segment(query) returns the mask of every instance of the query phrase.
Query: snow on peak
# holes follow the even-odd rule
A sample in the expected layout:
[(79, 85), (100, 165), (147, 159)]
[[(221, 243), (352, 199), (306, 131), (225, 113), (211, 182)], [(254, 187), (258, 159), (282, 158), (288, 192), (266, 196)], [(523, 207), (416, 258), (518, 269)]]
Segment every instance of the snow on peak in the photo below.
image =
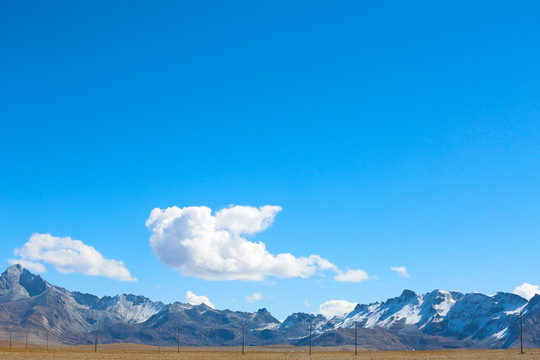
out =
[(411, 326), (421, 329), (431, 322), (440, 322), (455, 304), (457, 300), (461, 298), (461, 293), (436, 290), (425, 294), (419, 295), (409, 290), (404, 290), (401, 296), (390, 299), (385, 302), (366, 305), (359, 305), (341, 321), (336, 322), (336, 327), (344, 327), (348, 328), (353, 327), (355, 322), (360, 326), (368, 328), (380, 327), (388, 329), (405, 326)]
[(129, 295), (128, 296), (121, 294), (116, 297), (116, 301), (111, 305), (107, 307), (105, 311), (115, 314), (122, 320), (129, 323), (140, 323), (145, 321), (160, 311), (164, 306), (161, 302), (155, 303), (146, 298)]

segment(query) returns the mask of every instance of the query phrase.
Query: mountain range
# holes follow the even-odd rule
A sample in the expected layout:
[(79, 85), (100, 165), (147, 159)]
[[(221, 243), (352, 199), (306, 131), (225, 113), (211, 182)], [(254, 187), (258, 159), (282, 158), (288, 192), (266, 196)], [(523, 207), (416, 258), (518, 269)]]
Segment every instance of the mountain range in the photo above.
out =
[(520, 336), (520, 313), (523, 314), (524, 346), (529, 347), (540, 347), (540, 294), (528, 300), (514, 294), (501, 292), (494, 295), (437, 290), (419, 295), (407, 289), (398, 297), (371, 304), (359, 304), (348, 314), (328, 319), (321, 315), (294, 312), (281, 323), (264, 308), (253, 313), (213, 309), (204, 304), (194, 305), (178, 302), (167, 304), (152, 301), (146, 297), (126, 294), (100, 297), (90, 294), (74, 292), (52, 285), (19, 265), (12, 265), (0, 277), (0, 337), (6, 339), (10, 333), (29, 333), (33, 339), (43, 339), (47, 336), (61, 344), (88, 344), (93, 342), (97, 330), (100, 343), (128, 342), (155, 345), (160, 335), (161, 345), (176, 345), (179, 331), (181, 346), (240, 346), (244, 326), (246, 345), (271, 345), (278, 344), (307, 345), (309, 341), (309, 328), (313, 329), (313, 346), (353, 345), (356, 325), (359, 348), (367, 349), (390, 350), (468, 348), (507, 348), (519, 346)]

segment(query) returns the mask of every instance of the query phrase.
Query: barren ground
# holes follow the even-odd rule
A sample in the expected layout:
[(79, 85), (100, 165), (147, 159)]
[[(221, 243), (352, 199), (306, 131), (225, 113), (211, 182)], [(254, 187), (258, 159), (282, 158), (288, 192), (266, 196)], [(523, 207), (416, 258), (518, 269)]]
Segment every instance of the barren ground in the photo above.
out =
[(309, 357), (307, 348), (284, 346), (260, 347), (246, 347), (246, 355), (242, 356), (240, 347), (214, 348), (181, 348), (179, 354), (176, 348), (164, 348), (158, 353), (156, 347), (131, 344), (122, 344), (100, 345), (96, 353), (93, 346), (51, 346), (47, 351), (43, 346), (31, 345), (26, 349), (25, 344), (15, 343), (11, 349), (3, 341), (0, 348), (0, 360), (69, 360), (73, 359), (92, 360), (132, 360), (187, 359), (217, 360), (240, 359), (274, 360), (281, 359), (323, 359), (333, 360), (348, 359), (352, 360), (383, 359), (433, 359), (437, 360), (456, 359), (470, 360), (477, 359), (540, 359), (540, 349), (527, 349), (523, 355), (517, 349), (503, 350), (464, 350), (432, 351), (359, 351), (358, 356), (354, 356), (354, 349), (350, 347), (322, 348), (313, 348), (313, 354)]

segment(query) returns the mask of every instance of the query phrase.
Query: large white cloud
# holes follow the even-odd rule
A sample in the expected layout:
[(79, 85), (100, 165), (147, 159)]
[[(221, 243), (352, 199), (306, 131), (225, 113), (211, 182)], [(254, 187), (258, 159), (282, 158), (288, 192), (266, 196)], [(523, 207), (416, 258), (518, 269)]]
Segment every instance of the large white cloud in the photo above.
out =
[(337, 275), (335, 276), (335, 280), (339, 282), (359, 282), (370, 279), (369, 278), (368, 273), (360, 269), (357, 270), (349, 270), (345, 272), (340, 271), (339, 270)]
[(526, 282), (519, 286), (514, 289), (513, 293), (518, 295), (528, 300), (529, 300), (537, 294), (540, 294), (540, 287), (537, 285), (533, 285)]
[(338, 273), (337, 267), (329, 261), (317, 255), (311, 255), (307, 257), (296, 257), (289, 253), (272, 254), (268, 252), (264, 243), (250, 241), (241, 235), (264, 231), (272, 224), (281, 207), (268, 205), (257, 208), (249, 206), (234, 206), (218, 211), (214, 216), (211, 209), (205, 206), (180, 208), (175, 206), (164, 209), (154, 208), (145, 224), (154, 232), (150, 238), (150, 244), (158, 259), (165, 265), (181, 270), (184, 275), (193, 276), (209, 280), (262, 280), (269, 276), (280, 278), (309, 277), (321, 271), (330, 270)]
[(319, 313), (326, 317), (327, 319), (331, 319), (335, 316), (341, 316), (350, 313), (355, 308), (357, 304), (353, 303), (343, 300), (329, 300), (320, 305), (319, 309)]
[(107, 259), (93, 247), (85, 244), (79, 240), (74, 240), (70, 237), (56, 237), (49, 234), (41, 234), (35, 233), (30, 238), (22, 247), (14, 251), (15, 255), (19, 256), (19, 259), (10, 259), (9, 262), (13, 264), (17, 263), (39, 272), (44, 272), (45, 270), (43, 263), (50, 264), (58, 271), (62, 273), (70, 273), (77, 272), (93, 276), (103, 276), (112, 279), (122, 281), (137, 281), (137, 279), (132, 277), (129, 271), (122, 261)]

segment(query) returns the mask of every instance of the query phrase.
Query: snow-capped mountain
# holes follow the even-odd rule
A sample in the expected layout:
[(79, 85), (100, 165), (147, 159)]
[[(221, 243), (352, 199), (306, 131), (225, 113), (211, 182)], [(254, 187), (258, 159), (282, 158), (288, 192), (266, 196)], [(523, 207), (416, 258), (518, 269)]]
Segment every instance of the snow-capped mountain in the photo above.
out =
[(370, 328), (377, 328), (407, 330), (421, 330), (432, 323), (439, 323), (443, 321), (452, 307), (463, 298), (463, 294), (456, 292), (450, 292), (438, 290), (422, 295), (417, 295), (413, 292), (409, 290), (405, 290), (399, 297), (393, 298), (381, 303), (376, 303), (368, 305), (359, 305), (340, 322), (337, 322), (335, 326), (348, 328), (353, 327), (355, 322), (361, 327)]
[(418, 295), (409, 290), (405, 290), (399, 297), (390, 299), (385, 302), (366, 305), (357, 305), (355, 309), (344, 318), (333, 322), (333, 328), (352, 328), (356, 325), (365, 328), (380, 328), (400, 332), (416, 332), (428, 335), (451, 337), (461, 340), (466, 339), (473, 340), (475, 344), (481, 347), (508, 347), (513, 345), (517, 340), (519, 328), (519, 315), (522, 310), (527, 318), (528, 301), (518, 295), (500, 292), (493, 296), (489, 296), (478, 293), (464, 294), (454, 291), (450, 292), (440, 290), (436, 290), (429, 293)]
[(18, 265), (8, 268), (0, 277), (0, 336), (5, 338), (10, 331), (16, 334), (29, 332), (34, 338), (43, 339), (47, 332), (59, 342), (70, 344), (92, 343), (96, 329), (102, 342), (126, 342), (156, 344), (160, 332), (162, 345), (175, 345), (179, 330), (182, 345), (203, 346), (237, 345), (241, 343), (243, 326), (247, 345), (261, 345), (282, 344), (305, 345), (309, 342), (309, 328), (313, 329), (313, 344), (326, 346), (337, 345), (349, 345), (354, 343), (354, 326), (358, 326), (360, 348), (397, 350), (402, 349), (430, 349), (475, 347), (492, 348), (506, 348), (516, 346), (519, 341), (519, 316), (523, 313), (525, 346), (540, 347), (540, 294), (528, 301), (518, 295), (500, 292), (491, 296), (475, 293), (466, 294), (438, 290), (418, 295), (407, 289), (400, 296), (372, 304), (358, 304), (350, 314), (328, 320), (321, 315), (294, 313), (281, 323), (264, 308), (253, 313), (214, 309), (204, 305), (192, 305), (178, 302), (167, 304), (152, 301), (144, 296), (128, 295), (107, 296), (100, 298), (94, 295), (74, 292), (52, 285)]
[(103, 311), (116, 317), (121, 321), (131, 324), (141, 323), (145, 321), (162, 310), (166, 306), (161, 302), (154, 302), (144, 296), (128, 295), (123, 294), (112, 297), (106, 296), (102, 298), (89, 294), (74, 292), (72, 294), (74, 298), (78, 303), (86, 306), (90, 309)]

